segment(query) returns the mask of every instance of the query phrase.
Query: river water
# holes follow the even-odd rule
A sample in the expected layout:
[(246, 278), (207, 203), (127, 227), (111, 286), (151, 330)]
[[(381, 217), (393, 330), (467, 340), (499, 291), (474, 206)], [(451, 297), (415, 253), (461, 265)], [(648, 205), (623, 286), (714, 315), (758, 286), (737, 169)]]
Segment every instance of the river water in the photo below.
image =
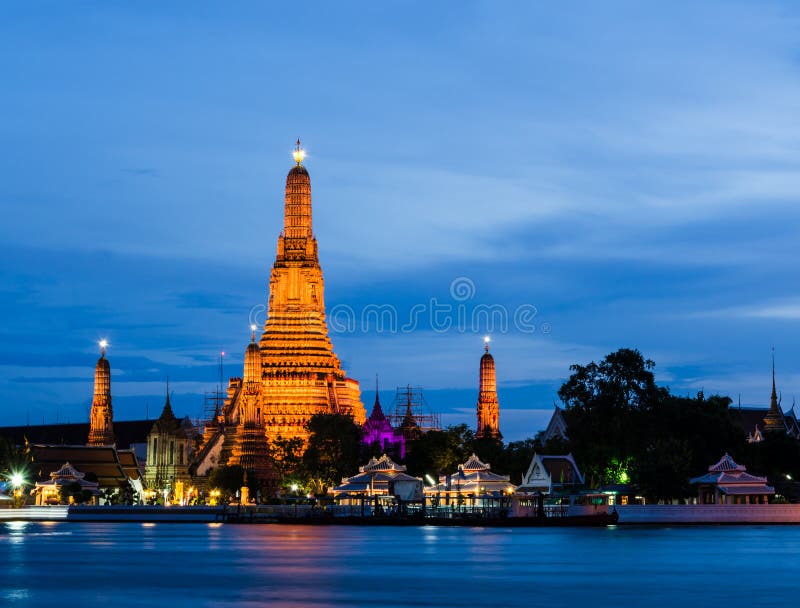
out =
[(669, 605), (785, 606), (800, 603), (800, 526), (638, 527), (524, 529), (317, 527), (265, 525), (69, 523), (0, 523), (0, 606), (192, 606), (196, 607), (459, 606), (570, 606)]

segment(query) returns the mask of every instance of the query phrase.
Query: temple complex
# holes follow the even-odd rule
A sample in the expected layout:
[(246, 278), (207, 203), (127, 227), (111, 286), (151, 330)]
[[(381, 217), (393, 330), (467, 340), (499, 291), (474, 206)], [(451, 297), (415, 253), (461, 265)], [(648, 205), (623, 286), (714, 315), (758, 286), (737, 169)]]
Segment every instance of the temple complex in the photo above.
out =
[(195, 467), (197, 474), (203, 475), (216, 466), (238, 464), (264, 478), (269, 476), (267, 457), (268, 444), (279, 438), (308, 440), (307, 421), (316, 414), (335, 413), (351, 416), (358, 425), (365, 423), (366, 415), (357, 381), (347, 377), (333, 349), (326, 325), (323, 276), (318, 257), (317, 241), (313, 233), (310, 175), (303, 164), (305, 155), (298, 140), (294, 155), (295, 164), (286, 177), (284, 201), (284, 228), (278, 239), (276, 256), (270, 279), (266, 321), (260, 339), (256, 340), (255, 327), (245, 354), (244, 378), (230, 378), (223, 406), (207, 424)]
[(111, 382), (109, 361), (105, 357), (107, 343), (104, 339), (99, 343), (101, 348), (101, 355), (97, 362), (95, 370), (94, 391), (90, 417), (90, 430), (88, 438), (88, 445), (114, 445), (113, 418), (111, 395)]
[(485, 351), (480, 361), (479, 393), (477, 405), (477, 421), (476, 438), (493, 438), (498, 439), (502, 437), (499, 428), (499, 405), (496, 388), (496, 371), (493, 357), (489, 352), (489, 338), (488, 335), (485, 339)]

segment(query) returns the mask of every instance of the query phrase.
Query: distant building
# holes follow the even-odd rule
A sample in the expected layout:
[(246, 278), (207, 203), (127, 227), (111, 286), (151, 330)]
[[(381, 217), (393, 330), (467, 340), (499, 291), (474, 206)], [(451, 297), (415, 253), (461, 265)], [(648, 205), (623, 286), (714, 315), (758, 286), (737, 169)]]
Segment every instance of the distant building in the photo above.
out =
[[(142, 470), (135, 452), (131, 449), (123, 449), (116, 443), (111, 405), (111, 386), (110, 365), (105, 356), (106, 342), (101, 341), (101, 355), (95, 367), (94, 392), (90, 421), (88, 425), (43, 425), (36, 427), (8, 427), (0, 430), (0, 435), (5, 436), (18, 445), (24, 445), (30, 458), (35, 480), (44, 489), (61, 474), (68, 475), (73, 468), (82, 475), (86, 483), (97, 483), (98, 491), (110, 491), (117, 494), (127, 494), (129, 489), (133, 495), (141, 496), (143, 489)], [(32, 443), (33, 438), (51, 437), (61, 441), (50, 443)], [(131, 446), (133, 437), (129, 434), (127, 446)], [(128, 423), (128, 428), (136, 423)], [(69, 463), (71, 469), (64, 464)]]
[[(24, 447), (29, 444), (52, 445), (84, 445), (90, 431), (89, 421), (80, 423), (68, 423), (12, 426), (0, 427), (0, 437), (5, 438), (18, 447)], [(129, 450), (134, 451), (138, 460), (143, 463), (146, 461), (147, 447), (147, 437), (154, 423), (153, 419), (141, 420), (119, 421), (114, 422), (115, 444), (119, 450)]]
[(113, 414), (111, 392), (111, 382), (110, 365), (105, 356), (107, 343), (103, 339), (100, 343), (101, 355), (97, 362), (95, 370), (94, 393), (90, 416), (90, 431), (88, 437), (88, 445), (111, 445), (115, 443), (113, 424)]
[(163, 490), (167, 489), (178, 497), (182, 497), (184, 493), (183, 486), (190, 483), (189, 464), (191, 452), (191, 439), (194, 435), (194, 427), (187, 419), (181, 420), (177, 419), (173, 412), (170, 401), (168, 386), (166, 400), (160, 418), (153, 424), (147, 439), (148, 446), (145, 478), (148, 489)]
[(747, 437), (747, 441), (751, 443), (757, 443), (764, 440), (765, 434), (785, 434), (800, 440), (800, 425), (793, 406), (788, 413), (782, 411), (776, 388), (774, 358), (773, 356), (772, 375), (772, 388), (770, 396), (770, 404), (768, 408), (745, 408), (739, 407), (734, 409), (734, 416), (738, 418), (743, 430)]
[(523, 477), (521, 485), (517, 489), (517, 494), (551, 494), (567, 490), (571, 492), (584, 484), (584, 479), (572, 454), (562, 455), (542, 455), (534, 453), (532, 460), (526, 473)]
[(114, 446), (58, 445), (46, 445), (30, 444), (28, 449), (35, 482), (42, 482), (52, 478), (52, 473), (59, 471), (67, 462), (84, 475), (87, 481), (96, 481), (100, 491), (124, 492), (129, 487), (135, 496), (143, 493), (143, 480), (140, 465), (134, 452), (127, 450), (119, 450)]
[(489, 340), (488, 336), (485, 340), (485, 351), (480, 361), (479, 388), (479, 393), (477, 405), (477, 418), (476, 437), (480, 439), (491, 438), (498, 439), (502, 437), (499, 428), (499, 404), (496, 387), (496, 372), (494, 359), (489, 350)]
[(405, 438), (402, 432), (393, 428), (389, 420), (385, 415), (381, 406), (380, 401), (378, 387), (376, 381), (376, 391), (375, 400), (372, 411), (370, 415), (363, 426), (363, 443), (369, 446), (377, 446), (381, 452), (390, 453), (401, 459), (405, 459)]
[(708, 468), (708, 473), (690, 480), (691, 484), (697, 486), (698, 492), (698, 503), (703, 504), (765, 504), (775, 492), (774, 488), (767, 485), (766, 477), (755, 476), (746, 472), (746, 466), (738, 464), (726, 453), (719, 461)]

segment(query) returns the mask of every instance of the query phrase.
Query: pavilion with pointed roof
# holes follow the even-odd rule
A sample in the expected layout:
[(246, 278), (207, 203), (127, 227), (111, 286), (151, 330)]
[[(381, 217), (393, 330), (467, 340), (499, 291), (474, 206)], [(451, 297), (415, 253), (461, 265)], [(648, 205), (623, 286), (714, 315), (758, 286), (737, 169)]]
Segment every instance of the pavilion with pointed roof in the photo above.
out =
[(31, 493), (35, 495), (37, 505), (53, 505), (61, 503), (62, 488), (73, 487), (89, 498), (89, 502), (95, 503), (101, 493), (98, 482), (85, 479), (86, 475), (77, 469), (67, 461), (58, 469), (50, 473), (50, 479), (36, 482), (34, 488)]
[(707, 474), (691, 479), (690, 484), (698, 486), (698, 502), (702, 504), (766, 504), (771, 496), (775, 494), (774, 487), (767, 485), (766, 477), (755, 476), (747, 472), (744, 465), (737, 464), (729, 454), (725, 453), (723, 457), (716, 463), (709, 466)]
[(379, 458), (372, 457), (366, 465), (359, 467), (359, 473), (349, 478), (343, 478), (341, 484), (333, 488), (332, 493), (339, 504), (355, 504), (365, 498), (384, 498), (393, 499), (398, 498), (406, 502), (422, 499), (422, 479), (406, 474), (406, 466), (395, 463), (386, 453)]
[(465, 463), (458, 465), (457, 471), (449, 475), (440, 475), (437, 484), (425, 488), (426, 497), (433, 499), (440, 505), (456, 505), (469, 504), (476, 507), (495, 506), (497, 500), (514, 493), (516, 486), (510, 482), (510, 477), (492, 472), (490, 464), (482, 462), (474, 452)]

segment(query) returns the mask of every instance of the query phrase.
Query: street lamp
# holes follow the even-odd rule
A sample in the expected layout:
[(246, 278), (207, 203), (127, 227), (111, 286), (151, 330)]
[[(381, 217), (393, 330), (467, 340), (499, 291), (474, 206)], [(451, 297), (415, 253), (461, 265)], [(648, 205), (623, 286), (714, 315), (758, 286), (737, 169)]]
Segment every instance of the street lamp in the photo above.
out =
[(20, 487), (25, 484), (25, 480), (22, 474), (17, 472), (12, 474), (10, 480), (11, 484), (15, 489)]

